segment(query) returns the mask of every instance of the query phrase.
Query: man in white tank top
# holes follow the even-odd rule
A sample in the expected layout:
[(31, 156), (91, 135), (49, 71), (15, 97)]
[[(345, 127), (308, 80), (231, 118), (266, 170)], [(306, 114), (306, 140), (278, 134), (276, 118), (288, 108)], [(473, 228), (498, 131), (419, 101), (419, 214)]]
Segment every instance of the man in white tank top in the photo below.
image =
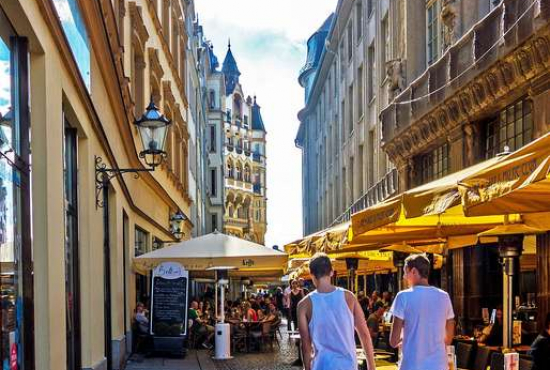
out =
[(302, 343), (302, 353), (305, 370), (357, 370), (356, 350), (354, 334), (356, 329), (367, 358), (368, 370), (375, 370), (373, 346), (366, 323), (363, 311), (355, 296), (351, 292), (331, 285), (331, 279), (333, 272), (331, 262), (326, 254), (318, 253), (311, 259), (309, 267), (311, 276), (314, 284), (317, 289), (302, 299), (298, 305), (298, 325)]
[(409, 284), (410, 288), (402, 291), (397, 294), (390, 311), (394, 319), (390, 336), (390, 344), (394, 347), (402, 346), (402, 355), (398, 370), (448, 370), (448, 363), (446, 352), (446, 346), (452, 342), (454, 331), (454, 314), (451, 302), (448, 294), (442, 290), (429, 285), (428, 278), (431, 264), (425, 255), (410, 255), (405, 261), (404, 277)]

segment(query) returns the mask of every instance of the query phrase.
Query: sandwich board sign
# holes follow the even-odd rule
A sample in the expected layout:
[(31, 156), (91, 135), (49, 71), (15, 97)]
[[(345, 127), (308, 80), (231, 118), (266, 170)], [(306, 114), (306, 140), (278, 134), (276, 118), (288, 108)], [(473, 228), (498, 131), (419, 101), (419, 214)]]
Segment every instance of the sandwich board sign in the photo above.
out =
[(187, 333), (187, 325), (188, 287), (189, 273), (181, 264), (173, 262), (163, 262), (153, 270), (152, 279), (151, 313), (150, 326), (150, 334), (156, 337), (174, 337), (185, 336)]

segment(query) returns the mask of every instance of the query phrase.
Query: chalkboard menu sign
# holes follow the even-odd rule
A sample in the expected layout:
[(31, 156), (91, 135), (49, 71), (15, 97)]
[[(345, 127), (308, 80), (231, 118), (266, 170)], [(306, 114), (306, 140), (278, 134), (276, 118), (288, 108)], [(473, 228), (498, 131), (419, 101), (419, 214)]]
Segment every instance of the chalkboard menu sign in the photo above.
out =
[(186, 334), (187, 330), (187, 308), (188, 272), (180, 264), (172, 262), (165, 262), (160, 265), (153, 271), (151, 311), (151, 334), (155, 336), (166, 337), (178, 337)]

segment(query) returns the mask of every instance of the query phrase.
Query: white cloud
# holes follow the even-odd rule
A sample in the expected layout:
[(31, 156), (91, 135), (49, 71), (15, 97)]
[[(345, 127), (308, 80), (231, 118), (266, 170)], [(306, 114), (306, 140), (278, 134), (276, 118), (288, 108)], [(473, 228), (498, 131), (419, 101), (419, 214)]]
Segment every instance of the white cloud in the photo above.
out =
[(266, 245), (283, 245), (300, 237), (302, 230), (301, 151), (295, 147), (294, 142), (299, 123), (297, 113), (304, 105), (304, 92), (297, 81), (298, 74), (305, 61), (306, 55), (306, 41), (336, 8), (337, 0), (196, 0), (196, 7), (199, 14), (199, 19), (204, 28), (205, 36), (213, 42), (216, 55), (222, 64), (227, 48), (227, 39), (231, 38), (232, 50), (241, 72), (241, 82), (246, 95), (257, 95), (268, 134), (267, 141), (268, 232), (266, 236)]

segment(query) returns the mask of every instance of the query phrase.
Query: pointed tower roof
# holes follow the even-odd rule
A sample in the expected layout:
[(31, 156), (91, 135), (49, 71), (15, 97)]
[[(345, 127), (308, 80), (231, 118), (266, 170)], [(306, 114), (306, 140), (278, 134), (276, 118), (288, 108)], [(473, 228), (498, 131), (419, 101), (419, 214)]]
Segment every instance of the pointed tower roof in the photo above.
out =
[(228, 50), (225, 57), (222, 68), (222, 71), (226, 77), (226, 92), (228, 95), (232, 93), (236, 85), (239, 81), (239, 77), (241, 74), (239, 70), (235, 59), (232, 53), (231, 48), (230, 39), (228, 45)]
[(256, 100), (256, 96), (254, 96), (254, 100), (252, 108), (252, 129), (261, 131), (266, 132), (260, 110), (261, 107), (257, 104)]

